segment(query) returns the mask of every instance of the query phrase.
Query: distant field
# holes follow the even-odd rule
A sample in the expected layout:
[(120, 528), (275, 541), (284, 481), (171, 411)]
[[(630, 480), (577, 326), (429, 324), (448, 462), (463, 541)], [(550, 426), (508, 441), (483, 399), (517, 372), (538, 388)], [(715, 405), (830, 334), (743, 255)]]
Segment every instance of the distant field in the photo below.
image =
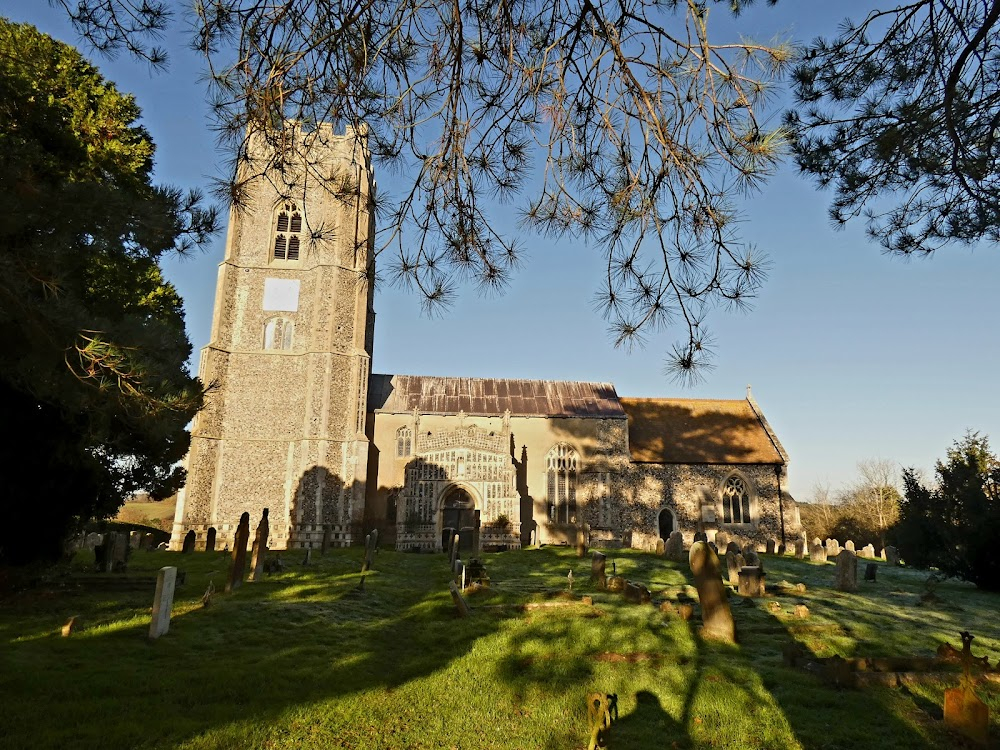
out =
[[(153, 576), (160, 566), (175, 565), (186, 571), (186, 582), (177, 592), (170, 632), (155, 643), (146, 642), (154, 586), (117, 592), (96, 585), (88, 571), (94, 555), (80, 552), (71, 567), (52, 569), (33, 587), (0, 601), (0, 748), (295, 749), (584, 750), (588, 740), (585, 696), (592, 691), (618, 694), (620, 718), (612, 729), (610, 750), (666, 748), (863, 748), (874, 750), (971, 747), (941, 722), (944, 689), (957, 685), (958, 675), (896, 687), (835, 688), (815, 673), (783, 664), (782, 649), (795, 642), (809, 657), (932, 655), (943, 640), (959, 646), (959, 629), (975, 633), (974, 651), (995, 663), (1000, 655), (1000, 597), (951, 580), (938, 585), (934, 602), (920, 604), (927, 574), (879, 565), (877, 583), (863, 582), (857, 594), (833, 591), (834, 566), (762, 555), (770, 583), (806, 584), (806, 592), (772, 595), (749, 606), (731, 597), (741, 642), (735, 646), (706, 642), (697, 636), (697, 624), (661, 613), (657, 606), (626, 604), (621, 596), (597, 590), (589, 582), (589, 560), (576, 558), (572, 550), (548, 548), (482, 556), (494, 585), (469, 597), (473, 616), (458, 619), (446, 586), (450, 578), (446, 556), (381, 551), (361, 593), (357, 590), (362, 550), (355, 548), (313, 555), (313, 566), (302, 567), (302, 552), (280, 554), (288, 569), (202, 606), (200, 600), (210, 580), (221, 591), (230, 561), (225, 553), (134, 552), (128, 576)], [(608, 553), (623, 576), (648, 585), (656, 599), (695, 594), (686, 565), (632, 550)], [(991, 710), (993, 738), (1000, 737), (1000, 684), (986, 681), (976, 688)], [(71, 615), (79, 615), (77, 633), (62, 639), (58, 629)], [(792, 615), (797, 603), (809, 606), (807, 620)], [(566, 592), (568, 570), (576, 573), (572, 594)]]
[(126, 502), (117, 515), (112, 520), (128, 523), (136, 523), (159, 528), (165, 531), (171, 531), (176, 505), (176, 495), (161, 501), (144, 501)]

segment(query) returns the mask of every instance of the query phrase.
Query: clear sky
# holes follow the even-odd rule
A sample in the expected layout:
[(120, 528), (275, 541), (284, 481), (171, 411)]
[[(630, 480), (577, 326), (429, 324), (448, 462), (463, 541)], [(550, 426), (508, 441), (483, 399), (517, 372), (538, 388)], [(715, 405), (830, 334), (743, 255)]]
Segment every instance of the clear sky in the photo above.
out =
[[(697, 387), (681, 388), (663, 374), (665, 354), (680, 334), (668, 330), (631, 354), (614, 349), (592, 301), (601, 275), (601, 248), (525, 235), (526, 262), (503, 297), (485, 299), (468, 289), (448, 312), (431, 320), (421, 316), (419, 298), (387, 285), (377, 291), (374, 372), (611, 381), (620, 395), (742, 399), (748, 383), (790, 456), (790, 492), (807, 501), (818, 482), (836, 489), (854, 480), (858, 460), (881, 457), (929, 471), (951, 442), (970, 429), (992, 436), (994, 449), (1000, 449), (1000, 294), (1000, 255), (995, 247), (949, 248), (926, 260), (903, 261), (886, 257), (865, 239), (861, 224), (836, 232), (827, 219), (828, 194), (820, 193), (789, 164), (758, 195), (747, 201), (743, 236), (768, 253), (772, 269), (751, 313), (714, 313), (708, 321), (716, 343), (715, 369)], [(156, 180), (186, 188), (207, 185), (223, 166), (207, 126), (197, 58), (184, 48), (181, 28), (164, 39), (173, 56), (169, 72), (157, 74), (123, 56), (109, 62), (80, 47), (120, 90), (135, 94), (157, 147)], [(875, 5), (857, 0), (837, 3), (783, 1), (775, 8), (757, 7), (734, 23), (738, 31), (765, 41), (776, 35), (802, 42), (833, 31), (844, 16)], [(209, 341), (217, 267), (222, 258), (225, 236), (220, 234), (204, 253), (166, 263), (165, 271), (184, 299), (196, 370), (199, 349)], [(64, 42), (79, 44), (61, 13), (42, 0), (2, 0), (0, 13), (15, 21), (29, 22)], [(514, 222), (510, 213), (499, 212), (497, 222)]]

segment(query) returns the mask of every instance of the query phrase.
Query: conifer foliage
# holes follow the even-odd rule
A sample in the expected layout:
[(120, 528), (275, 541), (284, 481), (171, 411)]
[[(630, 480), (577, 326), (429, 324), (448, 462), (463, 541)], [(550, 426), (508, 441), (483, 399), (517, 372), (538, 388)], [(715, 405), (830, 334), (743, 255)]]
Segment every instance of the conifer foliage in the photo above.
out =
[(59, 541), (81, 520), (113, 513), (128, 494), (142, 488), (162, 497), (176, 489), (184, 479), (178, 464), (189, 444), (186, 426), (202, 403), (202, 387), (185, 366), (190, 353), (180, 300), (173, 287), (163, 279), (158, 262), (165, 252), (186, 252), (216, 230), (216, 212), (201, 208), (200, 197), (150, 183), (154, 148), (147, 132), (136, 123), (140, 113), (132, 98), (119, 92), (73, 49), (27, 26), (0, 20), (0, 347), (0, 413), (8, 441), (0, 462), (3, 477), (1, 506), (7, 531), (0, 540), (0, 558), (11, 563), (59, 553)]

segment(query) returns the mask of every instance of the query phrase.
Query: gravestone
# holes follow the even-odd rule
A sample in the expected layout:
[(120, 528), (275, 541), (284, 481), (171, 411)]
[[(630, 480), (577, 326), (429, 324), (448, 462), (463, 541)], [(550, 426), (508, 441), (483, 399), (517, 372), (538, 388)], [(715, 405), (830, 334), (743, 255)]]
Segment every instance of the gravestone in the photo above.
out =
[(726, 552), (725, 558), (726, 562), (728, 579), (730, 585), (734, 586), (738, 586), (739, 580), (739, 571), (746, 562), (741, 554), (731, 549)]
[[(311, 548), (307, 548), (302, 562), (302, 566), (311, 566), (311, 554), (312, 550)], [(363, 576), (362, 579), (363, 582)]]
[(739, 571), (738, 578), (738, 592), (741, 596), (753, 598), (761, 597), (765, 595), (765, 575), (761, 568), (754, 566), (745, 566)]
[(449, 589), (454, 603), (460, 617), (468, 617), (471, 613), (470, 609), (466, 601), (460, 592), (454, 580), (449, 582)]
[(158, 574), (154, 597), (151, 622), (148, 635), (149, 639), (155, 639), (167, 633), (169, 628), (177, 574), (177, 568), (169, 566), (161, 568)]
[(586, 536), (583, 528), (578, 526), (576, 533), (576, 553), (578, 558), (582, 558), (586, 556), (588, 550)]
[(771, 555), (775, 554), (776, 546), (776, 540), (772, 539), (768, 539), (766, 543), (766, 554)]
[(450, 554), (450, 567), (454, 569), (454, 563), (458, 558), (460, 538), (459, 534), (455, 533), (453, 537)]
[(703, 626), (701, 632), (703, 637), (735, 643), (735, 626), (726, 596), (726, 592), (722, 582), (718, 556), (703, 542), (695, 542), (689, 553), (689, 564), (693, 575), (701, 606)]
[(129, 535), (129, 545), (132, 550), (137, 549), (140, 547), (142, 540), (142, 533), (138, 531), (132, 531)]
[(670, 535), (665, 546), (664, 554), (667, 559), (674, 561), (682, 561), (685, 559), (683, 545), (683, 537), (682, 532), (675, 530)]
[(810, 560), (813, 562), (827, 562), (827, 553), (826, 548), (819, 544), (813, 544), (810, 550)]
[(147, 551), (152, 551), (155, 547), (155, 536), (151, 533), (147, 533), (143, 535), (142, 548)]
[(606, 555), (595, 550), (592, 554), (591, 582), (595, 583), (599, 588), (604, 588), (607, 582), (606, 573)]
[(867, 563), (865, 569), (865, 580), (875, 582), (876, 580), (877, 571), (878, 567), (877, 563)]
[(262, 512), (262, 517), (257, 528), (252, 551), (250, 580), (255, 581), (260, 580), (263, 575), (263, 568), (267, 547), (269, 532), (268, 508), (264, 508)]
[(763, 566), (758, 554), (754, 548), (749, 544), (743, 551), (744, 560), (746, 565), (754, 567), (759, 567), (763, 572)]
[(665, 543), (663, 539), (659, 538), (656, 543), (655, 554), (660, 557), (663, 557), (665, 553)]
[(814, 537), (812, 541), (812, 545), (824, 545), (824, 541), (823, 543), (818, 537)]
[(889, 565), (895, 566), (899, 566), (899, 557), (897, 549), (893, 546), (887, 546), (882, 550), (883, 557)]
[(215, 550), (217, 534), (215, 527), (210, 527), (208, 530), (206, 540), (206, 552), (214, 552)]
[(225, 590), (228, 593), (236, 590), (242, 585), (245, 575), (247, 546), (249, 539), (249, 521), (250, 517), (247, 511), (241, 515), (239, 524), (235, 533), (231, 561), (231, 566)]
[(607, 590), (614, 593), (619, 593), (623, 592), (626, 584), (624, 577), (613, 575), (607, 579)]
[(868, 559), (874, 559), (876, 555), (875, 554), (875, 550), (873, 544), (867, 544), (862, 550), (861, 555)]
[(626, 582), (623, 594), (624, 598), (627, 602), (637, 604), (648, 603), (651, 599), (651, 594), (647, 588), (640, 584), (635, 584), (630, 582)]
[(839, 542), (835, 539), (828, 539), (825, 546), (826, 552), (828, 558), (836, 558), (840, 551), (840, 547)]
[(847, 540), (844, 545), (844, 549), (851, 551), (852, 553), (856, 553), (855, 545), (852, 540)]
[(806, 555), (806, 544), (805, 539), (799, 538), (801, 539), (796, 539), (794, 546), (794, 556), (798, 559), (803, 559)]
[(182, 553), (190, 553), (194, 551), (196, 542), (196, 535), (194, 530), (189, 530), (183, 540)]
[(372, 535), (369, 533), (365, 538), (365, 549), (362, 567), (362, 573), (367, 572), (371, 568), (370, 552), (372, 541)]
[(113, 535), (111, 550), (111, 565), (110, 570), (120, 572), (124, 572), (127, 567), (127, 561), (129, 552), (128, 537), (126, 533), (118, 533)]
[(836, 563), (835, 588), (838, 590), (848, 592), (857, 590), (857, 559), (855, 554), (846, 548), (837, 555)]
[(777, 555), (781, 556), (785, 556), (787, 553), (787, 546), (783, 543), (778, 546), (777, 551)]
[(330, 546), (332, 537), (332, 528), (330, 524), (324, 524), (323, 529), (323, 536), (321, 544), (321, 554), (325, 555)]
[(456, 561), (455, 576), (456, 581), (460, 586), (461, 590), (464, 591), (466, 587), (466, 571), (464, 563), (460, 560)]
[(715, 542), (717, 549), (728, 551), (728, 546), (731, 540), (729, 534), (724, 531), (718, 531), (715, 536)]
[(702, 531), (697, 531), (694, 536), (694, 541), (699, 541), (707, 543), (708, 541), (706, 532)]

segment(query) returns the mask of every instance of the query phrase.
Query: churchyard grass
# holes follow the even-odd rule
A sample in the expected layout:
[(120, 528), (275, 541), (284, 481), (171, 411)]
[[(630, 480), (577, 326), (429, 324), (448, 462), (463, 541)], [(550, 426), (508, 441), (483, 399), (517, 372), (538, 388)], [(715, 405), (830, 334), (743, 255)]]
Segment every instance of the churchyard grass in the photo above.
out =
[[(362, 592), (357, 591), (363, 548), (313, 553), (311, 566), (301, 567), (302, 552), (282, 554), (288, 568), (202, 606), (201, 597), (210, 580), (221, 591), (229, 564), (226, 553), (133, 552), (128, 575), (152, 578), (162, 565), (177, 565), (187, 576), (177, 590), (169, 632), (157, 641), (147, 641), (154, 585), (121, 592), (96, 586), (86, 567), (93, 554), (80, 552), (71, 565), (42, 572), (33, 585), (0, 599), (0, 748), (356, 748), (360, 750), (387, 748), (585, 748), (589, 739), (584, 695), (592, 691), (618, 694), (619, 719), (612, 729), (610, 748), (910, 748), (964, 746), (941, 722), (944, 689), (957, 685), (958, 677), (906, 686), (838, 689), (806, 670), (783, 665), (782, 647), (794, 640), (813, 656), (931, 656), (943, 640), (960, 647), (959, 629), (975, 633), (974, 653), (1000, 659), (1000, 597), (951, 580), (937, 586), (937, 601), (919, 605), (927, 574), (880, 564), (877, 583), (860, 582), (856, 594), (833, 590), (834, 566), (762, 555), (769, 582), (805, 583), (806, 592), (768, 596), (749, 607), (730, 597), (740, 644), (706, 643), (696, 636), (696, 624), (594, 588), (589, 581), (590, 558), (579, 559), (571, 549), (548, 548), (482, 556), (493, 583), (489, 590), (467, 595), (473, 616), (459, 619), (449, 594), (446, 556), (380, 551)], [(686, 565), (636, 551), (608, 551), (608, 575), (614, 560), (619, 574), (649, 587), (655, 599), (697, 596)], [(990, 707), (993, 738), (1000, 737), (1000, 683), (983, 681), (977, 691)], [(73, 615), (80, 616), (73, 634), (62, 638), (59, 628)], [(791, 614), (800, 601), (810, 609), (806, 620)], [(566, 592), (569, 569), (574, 569), (573, 593)]]

